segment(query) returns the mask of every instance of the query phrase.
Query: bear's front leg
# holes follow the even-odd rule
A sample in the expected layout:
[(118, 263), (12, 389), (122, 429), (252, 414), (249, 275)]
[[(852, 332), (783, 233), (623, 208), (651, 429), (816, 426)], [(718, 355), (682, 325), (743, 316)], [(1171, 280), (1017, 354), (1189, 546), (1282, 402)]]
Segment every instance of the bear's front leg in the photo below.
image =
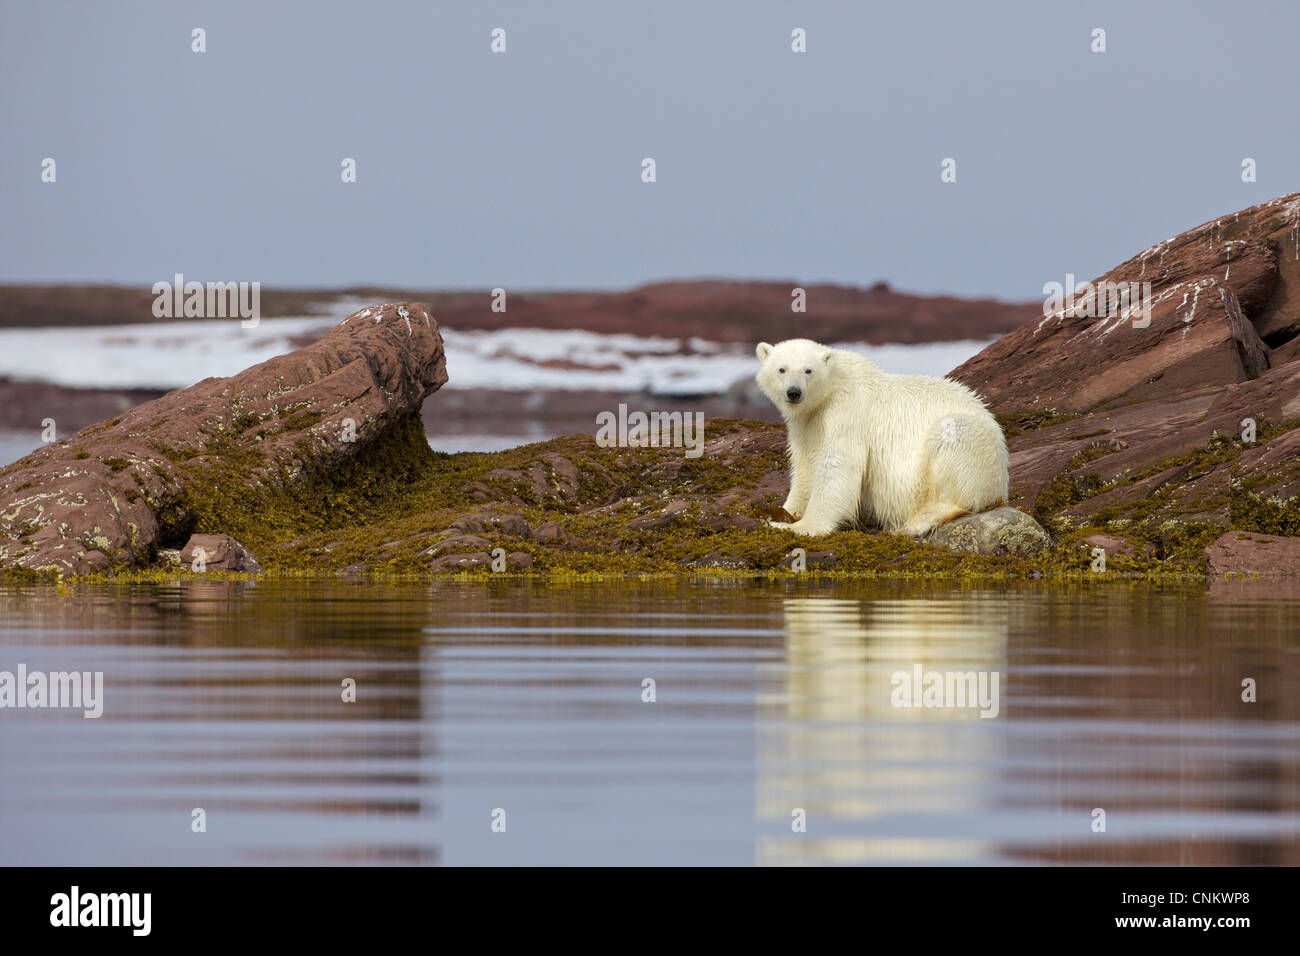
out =
[(772, 523), (773, 527), (785, 529), (804, 536), (822, 536), (832, 533), (845, 523), (855, 521), (860, 509), (865, 463), (854, 459), (847, 460), (839, 455), (828, 455), (820, 461), (812, 477), (811, 491), (806, 510), (798, 520), (792, 523)]
[(796, 448), (791, 448), (789, 457), (790, 465), (790, 490), (783, 507), (786, 513), (797, 519), (803, 516), (807, 508), (811, 493), (812, 481), (811, 468), (807, 460), (807, 456)]
[(827, 525), (817, 522), (812, 522), (802, 519), (792, 523), (777, 522), (773, 521), (769, 523), (771, 527), (783, 530), (789, 530), (797, 534), (805, 536), (822, 536), (832, 533), (836, 530), (837, 525)]

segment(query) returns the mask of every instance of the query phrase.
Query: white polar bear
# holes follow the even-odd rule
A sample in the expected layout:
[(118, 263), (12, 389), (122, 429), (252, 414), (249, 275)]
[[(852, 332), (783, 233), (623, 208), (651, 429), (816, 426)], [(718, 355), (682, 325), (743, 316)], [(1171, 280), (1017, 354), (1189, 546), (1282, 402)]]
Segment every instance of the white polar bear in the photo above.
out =
[(775, 344), (760, 343), (755, 351), (762, 364), (756, 378), (763, 392), (776, 404), (787, 424), (792, 486), (783, 508), (798, 520), (791, 524), (770, 522), (803, 535), (825, 535), (844, 525), (873, 526), (918, 537), (958, 515), (978, 512), (1005, 499), (1008, 491), (1008, 456), (1001, 428), (976, 394), (965, 386), (945, 378), (886, 373), (861, 355), (800, 338)]

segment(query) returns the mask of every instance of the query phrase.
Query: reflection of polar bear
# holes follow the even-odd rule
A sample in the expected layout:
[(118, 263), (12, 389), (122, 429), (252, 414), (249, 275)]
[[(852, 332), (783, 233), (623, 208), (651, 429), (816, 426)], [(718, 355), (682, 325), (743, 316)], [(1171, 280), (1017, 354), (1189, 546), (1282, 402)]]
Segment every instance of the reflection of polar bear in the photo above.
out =
[(1002, 430), (977, 396), (962, 384), (937, 377), (885, 373), (862, 356), (799, 338), (777, 344), (759, 343), (756, 352), (762, 364), (756, 379), (766, 395), (778, 406), (788, 426), (791, 487), (784, 509), (798, 519), (792, 524), (772, 524), (805, 535), (826, 535), (846, 523), (873, 525), (919, 537), (953, 517), (982, 510), (1007, 497), (1008, 459)]

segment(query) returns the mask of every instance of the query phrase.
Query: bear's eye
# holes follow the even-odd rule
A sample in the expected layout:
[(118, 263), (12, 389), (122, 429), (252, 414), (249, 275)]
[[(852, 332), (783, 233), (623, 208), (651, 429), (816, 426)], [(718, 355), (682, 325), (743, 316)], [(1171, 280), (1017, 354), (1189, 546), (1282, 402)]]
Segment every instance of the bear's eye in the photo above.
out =
[(812, 374), (812, 369), (806, 369), (805, 372), (805, 374)]
[(783, 366), (782, 368), (779, 368), (779, 374), (785, 374), (786, 370)]

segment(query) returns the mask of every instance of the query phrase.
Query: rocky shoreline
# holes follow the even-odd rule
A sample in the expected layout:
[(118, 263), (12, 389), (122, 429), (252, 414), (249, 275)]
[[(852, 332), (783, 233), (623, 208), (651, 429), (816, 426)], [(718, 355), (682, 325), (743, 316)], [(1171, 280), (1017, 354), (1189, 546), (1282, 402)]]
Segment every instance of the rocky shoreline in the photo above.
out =
[[(261, 317), (271, 323), (278, 318), (330, 313), (340, 302), (418, 301), (429, 305), (445, 329), (488, 331), (520, 328), (588, 331), (603, 334), (653, 335), (747, 345), (761, 339), (781, 338), (791, 320), (792, 289), (804, 289), (808, 311), (796, 314), (804, 335), (826, 341), (853, 341), (873, 344), (937, 342), (958, 339), (985, 339), (1012, 330), (1032, 317), (1036, 304), (904, 293), (881, 281), (867, 287), (770, 281), (699, 279), (651, 283), (622, 291), (544, 291), (510, 290), (504, 301), (487, 289), (454, 291), (382, 287), (353, 287), (342, 289), (261, 289)], [(154, 296), (147, 287), (0, 284), (0, 328), (103, 326), (169, 321), (152, 315)]]
[(494, 453), (441, 454), (428, 447), (421, 415), (437, 417), (437, 391), (447, 378), (443, 344), (429, 307), (414, 301), (356, 311), (318, 341), (234, 375), (172, 392), (47, 446), (0, 471), (0, 565), (9, 575), (109, 575), (203, 573), (414, 575), (449, 573), (653, 574), (668, 573), (1067, 576), (1298, 573), (1300, 557), (1300, 194), (1290, 195), (1198, 227), (1145, 251), (1096, 281), (1152, 283), (1149, 322), (1067, 308), (1024, 322), (952, 373), (982, 393), (1005, 426), (1012, 455), (1010, 506), (952, 522), (923, 542), (857, 529), (809, 540), (767, 527), (785, 496), (784, 433), (776, 423), (710, 418), (702, 456), (688, 457), (681, 448), (599, 447), (593, 435), (574, 435)]

